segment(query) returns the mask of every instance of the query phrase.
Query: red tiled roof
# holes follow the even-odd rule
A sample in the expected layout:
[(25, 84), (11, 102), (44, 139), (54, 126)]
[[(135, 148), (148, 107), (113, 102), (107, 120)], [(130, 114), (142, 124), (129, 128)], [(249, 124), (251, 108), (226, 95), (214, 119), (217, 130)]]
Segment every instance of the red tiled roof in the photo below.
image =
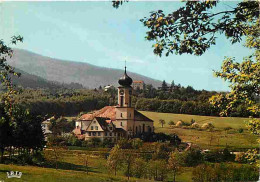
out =
[[(96, 117), (107, 118), (106, 121), (108, 123), (110, 123), (110, 119), (111, 121), (115, 121), (116, 119), (116, 110), (115, 106), (107, 106), (99, 110), (95, 111), (94, 112), (89, 114), (85, 114), (80, 117), (80, 120), (92, 120)], [(136, 121), (149, 121), (154, 122), (151, 119), (145, 116), (136, 110), (134, 112), (134, 116)]]
[(92, 120), (95, 118), (93, 117), (98, 117), (109, 118), (113, 121), (115, 120), (116, 116), (116, 111), (114, 106), (107, 106), (99, 110), (95, 111), (92, 113), (85, 114), (80, 117), (80, 120)]
[(134, 79), (133, 83), (145, 83), (143, 81), (135, 80)]

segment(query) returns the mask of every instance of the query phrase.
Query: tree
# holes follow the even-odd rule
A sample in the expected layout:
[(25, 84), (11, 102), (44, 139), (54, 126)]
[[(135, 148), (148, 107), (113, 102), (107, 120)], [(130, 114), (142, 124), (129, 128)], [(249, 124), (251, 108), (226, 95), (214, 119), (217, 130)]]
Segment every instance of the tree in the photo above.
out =
[(150, 41), (155, 41), (153, 52), (157, 55), (161, 56), (164, 51), (166, 52), (166, 56), (173, 53), (180, 54), (186, 53), (188, 54), (201, 55), (214, 44), (218, 34), (223, 34), (233, 43), (239, 42), (242, 40), (242, 36), (247, 34), (245, 30), (251, 25), (251, 22), (255, 22), (259, 15), (259, 2), (255, 1), (245, 1), (238, 3), (236, 7), (228, 10), (216, 12), (214, 8), (220, 2), (216, 1), (186, 1), (186, 5), (167, 15), (163, 14), (163, 10), (153, 11), (149, 17), (145, 17), (140, 20), (143, 24), (143, 25), (149, 29), (145, 38)]
[(133, 168), (132, 166), (133, 172), (134, 177), (140, 178), (142, 177), (146, 177), (147, 175), (147, 167), (148, 169), (147, 162), (145, 160), (139, 157), (138, 157), (134, 159)]
[(55, 166), (56, 171), (58, 168), (58, 163), (62, 161), (65, 155), (65, 150), (66, 152), (67, 148), (63, 146), (54, 145), (50, 145), (49, 143), (49, 148), (45, 150), (44, 151), (44, 156), (46, 160), (54, 164)]
[(133, 167), (133, 166), (136, 156), (134, 151), (130, 149), (126, 149), (122, 150), (123, 152), (123, 158), (122, 158), (124, 163), (126, 164), (126, 174), (129, 181), (131, 175), (131, 171)]
[(78, 156), (79, 162), (83, 163), (84, 166), (87, 174), (88, 174), (89, 170), (89, 163), (90, 159), (89, 161), (90, 155), (90, 154), (86, 152), (81, 152), (77, 154), (79, 155)]
[(50, 119), (50, 127), (49, 127), (52, 132), (52, 133), (54, 136), (61, 135), (63, 133), (67, 133), (71, 132), (74, 128), (74, 126), (72, 122), (68, 122), (68, 120), (66, 118), (62, 117), (56, 118), (58, 117), (54, 117)]
[(172, 120), (168, 122), (168, 125), (171, 127), (175, 125), (174, 120), (173, 122)]
[(173, 174), (173, 182), (174, 182), (176, 181), (175, 177), (176, 179), (176, 175), (181, 173), (181, 168), (183, 164), (184, 160), (183, 162), (183, 159), (178, 150), (174, 150), (176, 151), (170, 153), (170, 156), (168, 160), (168, 166), (169, 172), (170, 170)]
[[(0, 40), (0, 70), (1, 68), (0, 77), (0, 82), (3, 87), (4, 93), (1, 99), (1, 110), (0, 117), (1, 115), (0, 124), (0, 144), (1, 160), (0, 162), (3, 162), (3, 157), (6, 146), (10, 146), (11, 142), (13, 122), (12, 112), (13, 110), (13, 95), (16, 94), (11, 80), (11, 76), (20, 76), (20, 73), (15, 73), (14, 68), (7, 64), (7, 59), (12, 57), (13, 53), (13, 52), (12, 48), (5, 44), (3, 40)], [(11, 38), (11, 44), (16, 44), (23, 41), (23, 37), (19, 36), (14, 36), (12, 37)]]
[(162, 129), (165, 123), (166, 123), (165, 120), (161, 119), (160, 118), (159, 122), (162, 126)]
[(165, 160), (150, 160), (148, 165), (149, 167), (149, 172), (152, 177), (153, 175), (154, 180), (159, 181), (164, 181), (164, 180), (167, 176), (167, 164)]
[(114, 170), (114, 173), (116, 176), (118, 167), (122, 165), (122, 149), (117, 145), (115, 145), (110, 152), (109, 156), (107, 160), (107, 165), (109, 169)]
[(175, 83), (173, 79), (171, 83), (171, 88), (173, 89), (175, 87)]
[(163, 80), (161, 88), (162, 91), (167, 91), (168, 86), (166, 82), (164, 81), (166, 80)]

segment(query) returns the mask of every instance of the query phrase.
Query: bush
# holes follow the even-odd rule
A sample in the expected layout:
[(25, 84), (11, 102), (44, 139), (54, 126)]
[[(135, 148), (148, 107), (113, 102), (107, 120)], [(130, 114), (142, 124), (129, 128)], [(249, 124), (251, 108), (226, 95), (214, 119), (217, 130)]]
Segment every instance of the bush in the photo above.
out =
[(106, 147), (111, 148), (115, 145), (114, 144), (111, 139), (105, 138), (103, 141), (103, 147)]
[(94, 137), (92, 138), (88, 141), (88, 144), (93, 147), (97, 147), (101, 145), (101, 140), (98, 138)]
[(143, 146), (143, 141), (142, 140), (138, 138), (135, 138), (131, 140), (131, 142), (132, 148), (137, 149), (138, 149)]
[(246, 154), (243, 152), (239, 152), (241, 153), (237, 153), (235, 159), (236, 162), (241, 163), (247, 163), (247, 161)]
[(244, 129), (243, 128), (239, 128), (238, 131), (239, 133), (243, 133)]
[(191, 150), (183, 152), (182, 155), (183, 155), (184, 165), (189, 167), (193, 166), (197, 166), (197, 165), (202, 163), (203, 161), (204, 163), (204, 159), (203, 155), (200, 150), (192, 149)]
[(232, 129), (232, 127), (225, 127), (224, 130), (227, 131)]
[(77, 138), (76, 136), (72, 135), (68, 138), (67, 143), (68, 145), (73, 146), (82, 146), (82, 141)]
[(33, 163), (33, 157), (29, 154), (26, 153), (22, 154), (18, 156), (17, 157), (17, 163), (23, 165), (32, 165)]
[(190, 124), (193, 125), (191, 124), (195, 123), (195, 121), (192, 117)]
[(235, 154), (231, 154), (229, 150), (227, 149), (229, 148), (225, 148), (222, 153), (223, 155), (223, 161), (234, 161), (235, 159)]
[(172, 120), (168, 122), (168, 125), (171, 127), (175, 125), (174, 120), (173, 122)]
[(42, 152), (38, 152), (32, 155), (32, 163), (35, 165), (39, 166), (43, 166), (45, 161), (44, 156)]

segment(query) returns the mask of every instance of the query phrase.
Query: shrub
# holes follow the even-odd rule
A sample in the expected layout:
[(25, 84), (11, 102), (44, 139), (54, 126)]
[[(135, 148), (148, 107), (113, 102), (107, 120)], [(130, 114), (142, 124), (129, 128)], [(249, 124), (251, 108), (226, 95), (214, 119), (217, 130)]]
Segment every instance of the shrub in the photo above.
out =
[(229, 148), (225, 148), (222, 153), (223, 155), (223, 160), (226, 161), (234, 161), (235, 159), (235, 154), (231, 154), (229, 150), (227, 149)]
[(24, 153), (18, 156), (17, 157), (17, 163), (23, 165), (32, 165), (33, 163), (33, 158), (30, 154)]
[(143, 146), (143, 141), (142, 140), (138, 138), (135, 138), (131, 140), (131, 144), (134, 149), (138, 149)]
[(184, 165), (189, 167), (192, 166), (197, 166), (197, 165), (202, 163), (204, 160), (203, 155), (200, 150), (192, 149), (191, 150), (183, 152), (182, 155), (183, 155)]
[(246, 154), (244, 152), (240, 152), (236, 154), (235, 161), (239, 163), (247, 163), (247, 161)]
[(232, 127), (225, 127), (224, 130), (227, 131), (232, 129)]
[(239, 133), (243, 133), (244, 129), (243, 128), (239, 128), (238, 131)]
[(106, 147), (111, 148), (115, 145), (114, 144), (111, 139), (105, 138), (103, 141), (103, 147)]
[(38, 152), (32, 155), (32, 163), (35, 165), (39, 166), (43, 166), (44, 164), (44, 162), (45, 160), (42, 152)]
[(221, 162), (223, 161), (223, 157), (221, 151), (219, 150), (213, 150), (215, 151), (211, 151), (204, 154), (204, 160), (208, 162)]
[(193, 119), (192, 118), (190, 123), (191, 125), (196, 122), (195, 121), (194, 119)]
[(175, 125), (174, 120), (173, 122), (172, 120), (168, 122), (168, 125), (171, 127)]
[(93, 147), (97, 147), (101, 145), (101, 140), (98, 138), (94, 137), (92, 138), (88, 141), (89, 145)]

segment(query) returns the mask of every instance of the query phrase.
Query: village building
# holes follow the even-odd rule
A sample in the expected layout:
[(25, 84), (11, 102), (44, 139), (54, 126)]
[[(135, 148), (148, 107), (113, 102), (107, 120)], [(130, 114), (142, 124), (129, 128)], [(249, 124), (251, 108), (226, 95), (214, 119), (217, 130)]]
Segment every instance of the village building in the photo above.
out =
[(103, 141), (105, 138), (115, 142), (121, 137), (130, 138), (134, 137), (139, 136), (145, 133), (149, 133), (154, 131), (153, 121), (135, 109), (132, 105), (132, 79), (127, 75), (125, 66), (125, 71), (123, 77), (120, 78), (118, 82), (120, 86), (118, 88), (118, 104), (115, 106), (107, 106), (99, 110), (86, 114), (82, 115), (76, 122), (76, 127), (73, 131), (75, 135), (79, 138), (85, 138), (85, 141), (95, 137), (99, 138)]
[(50, 118), (46, 120), (41, 123), (42, 130), (44, 135), (45, 141), (47, 141), (48, 137), (48, 135), (52, 134), (51, 130), (49, 129), (51, 122), (49, 121), (53, 118)]
[(133, 83), (132, 87), (134, 90), (141, 89), (139, 90), (144, 90), (145, 86), (144, 81), (140, 80), (134, 80)]

